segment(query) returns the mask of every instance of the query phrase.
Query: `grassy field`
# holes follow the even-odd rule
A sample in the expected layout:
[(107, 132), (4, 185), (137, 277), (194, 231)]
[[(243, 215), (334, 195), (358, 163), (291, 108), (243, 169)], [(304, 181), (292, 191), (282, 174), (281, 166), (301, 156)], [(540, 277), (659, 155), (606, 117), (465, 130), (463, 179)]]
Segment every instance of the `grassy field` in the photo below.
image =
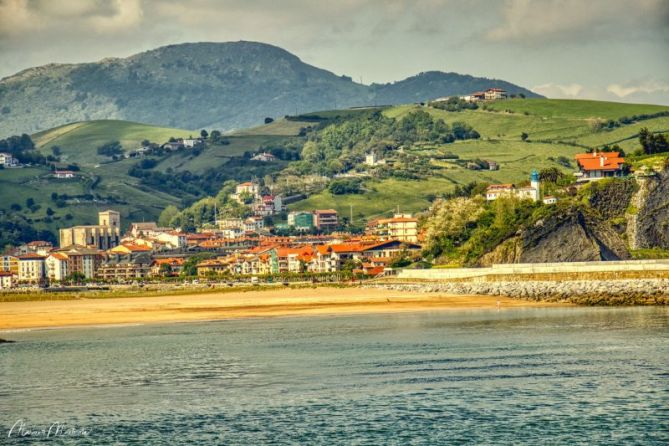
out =
[(617, 119), (622, 117), (643, 114), (650, 114), (669, 110), (668, 106), (644, 104), (631, 104), (612, 102), (585, 100), (547, 99), (536, 99), (512, 99), (493, 102), (486, 104), (487, 108), (499, 111), (511, 110), (516, 113), (522, 113), (526, 112), (532, 115), (548, 118), (591, 119)]

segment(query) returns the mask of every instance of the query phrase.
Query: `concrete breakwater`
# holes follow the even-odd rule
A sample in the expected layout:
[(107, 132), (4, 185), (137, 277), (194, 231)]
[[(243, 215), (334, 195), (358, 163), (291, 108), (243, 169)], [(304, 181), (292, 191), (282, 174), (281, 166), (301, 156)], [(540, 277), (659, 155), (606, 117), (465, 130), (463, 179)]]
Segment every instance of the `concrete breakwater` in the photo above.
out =
[(382, 282), (363, 285), (368, 288), (382, 288), (397, 291), (410, 291), (465, 295), (483, 295), (502, 296), (540, 301), (566, 302), (589, 305), (665, 305), (669, 304), (669, 279), (628, 279), (624, 280), (589, 280), (567, 281), (505, 281), (483, 282)]

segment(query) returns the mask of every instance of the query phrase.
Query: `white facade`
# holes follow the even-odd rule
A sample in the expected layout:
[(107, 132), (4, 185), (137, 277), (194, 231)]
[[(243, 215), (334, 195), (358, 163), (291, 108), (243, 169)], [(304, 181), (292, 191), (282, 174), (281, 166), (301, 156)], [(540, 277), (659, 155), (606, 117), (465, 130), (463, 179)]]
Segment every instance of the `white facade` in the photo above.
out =
[(48, 256), (45, 261), (46, 269), (46, 274), (49, 279), (55, 281), (62, 281), (68, 276), (68, 272), (67, 257), (60, 253), (55, 253)]
[(24, 282), (35, 282), (39, 281), (45, 277), (45, 259), (43, 256), (35, 255), (26, 255), (24, 256), (19, 256), (19, 271), (18, 280)]
[(15, 277), (13, 274), (6, 272), (0, 272), (0, 289), (6, 289), (10, 288), (14, 285)]
[(0, 165), (2, 165), (5, 167), (14, 167), (18, 165), (18, 162), (11, 154), (3, 152), (1, 153), (0, 154)]

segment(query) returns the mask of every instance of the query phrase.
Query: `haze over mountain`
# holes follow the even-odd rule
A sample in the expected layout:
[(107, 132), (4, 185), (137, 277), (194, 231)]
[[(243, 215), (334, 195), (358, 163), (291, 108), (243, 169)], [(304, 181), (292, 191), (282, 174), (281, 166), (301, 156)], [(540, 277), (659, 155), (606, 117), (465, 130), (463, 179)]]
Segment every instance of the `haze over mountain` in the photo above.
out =
[(296, 56), (278, 47), (261, 43), (240, 41), (221, 43), (191, 43), (166, 46), (125, 58), (104, 59), (98, 62), (78, 64), (51, 64), (26, 70), (0, 80), (0, 137), (24, 132), (30, 133), (75, 121), (98, 119), (123, 119), (175, 127), (195, 129), (203, 128), (227, 130), (261, 124), (264, 118), (328, 109), (367, 105), (394, 104), (422, 101), (449, 95), (464, 94), (493, 86), (501, 87), (512, 93), (522, 93), (530, 97), (539, 96), (529, 90), (505, 81), (444, 72), (426, 72), (394, 83), (365, 85), (353, 82), (350, 77), (337, 75), (304, 63)]

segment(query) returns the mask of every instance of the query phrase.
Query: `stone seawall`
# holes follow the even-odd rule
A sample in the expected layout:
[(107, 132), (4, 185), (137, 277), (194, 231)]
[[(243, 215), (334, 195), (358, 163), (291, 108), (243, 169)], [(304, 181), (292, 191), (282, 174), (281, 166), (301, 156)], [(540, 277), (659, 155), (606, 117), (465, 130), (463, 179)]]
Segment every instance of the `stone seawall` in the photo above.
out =
[(540, 301), (565, 302), (588, 305), (669, 305), (669, 279), (629, 279), (625, 280), (551, 281), (526, 281), (466, 282), (378, 283), (362, 285), (367, 288), (382, 288), (398, 291), (412, 291), (464, 295), (483, 295), (502, 296)]

